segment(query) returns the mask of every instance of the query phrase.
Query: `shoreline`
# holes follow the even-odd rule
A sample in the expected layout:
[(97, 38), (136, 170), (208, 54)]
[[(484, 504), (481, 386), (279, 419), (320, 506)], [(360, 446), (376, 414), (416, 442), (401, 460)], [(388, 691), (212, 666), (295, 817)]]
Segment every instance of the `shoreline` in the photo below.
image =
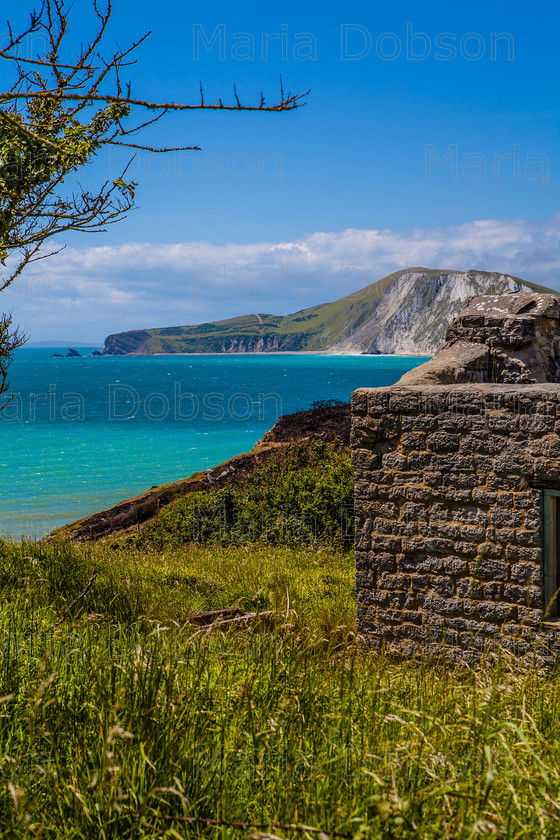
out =
[(253, 352), (233, 351), (235, 352), (217, 353), (158, 353), (142, 354), (138, 353), (116, 354), (102, 354), (103, 357), (110, 358), (115, 358), (134, 357), (138, 358), (161, 357), (172, 357), (176, 356), (185, 357), (200, 356), (205, 357), (214, 356), (218, 357), (239, 356), (253, 357), (258, 356), (264, 357), (269, 356), (320, 356), (346, 358), (350, 357), (363, 358), (432, 358), (431, 354), (412, 354), (380, 353), (376, 354), (362, 353), (330, 353), (326, 351), (287, 351)]

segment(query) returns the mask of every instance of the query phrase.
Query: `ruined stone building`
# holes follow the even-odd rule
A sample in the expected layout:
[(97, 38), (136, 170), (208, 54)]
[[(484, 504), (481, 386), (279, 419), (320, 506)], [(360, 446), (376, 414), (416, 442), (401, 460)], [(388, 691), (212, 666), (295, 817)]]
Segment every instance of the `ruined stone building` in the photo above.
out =
[(395, 386), (355, 391), (352, 401), (352, 452), (355, 480), (358, 629), (367, 644), (408, 654), (446, 652), (457, 658), (471, 659), (488, 647), (551, 658), (560, 652), (560, 603), (557, 595), (560, 579), (560, 295), (520, 293), (474, 298), (447, 330), (446, 344), (431, 360), (406, 374)]

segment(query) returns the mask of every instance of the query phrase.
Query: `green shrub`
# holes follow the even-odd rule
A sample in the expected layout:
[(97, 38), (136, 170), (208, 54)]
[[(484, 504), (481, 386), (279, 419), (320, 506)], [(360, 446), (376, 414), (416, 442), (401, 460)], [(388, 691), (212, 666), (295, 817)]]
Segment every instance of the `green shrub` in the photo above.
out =
[(328, 543), (336, 547), (349, 547), (353, 540), (353, 481), (349, 455), (335, 445), (316, 440), (310, 443), (299, 442), (282, 449), (272, 461), (255, 472), (239, 486), (231, 486), (213, 491), (193, 493), (164, 508), (154, 520), (147, 524), (138, 540), (139, 545), (149, 545), (158, 548), (211, 541), (226, 543), (253, 542), (293, 544)]

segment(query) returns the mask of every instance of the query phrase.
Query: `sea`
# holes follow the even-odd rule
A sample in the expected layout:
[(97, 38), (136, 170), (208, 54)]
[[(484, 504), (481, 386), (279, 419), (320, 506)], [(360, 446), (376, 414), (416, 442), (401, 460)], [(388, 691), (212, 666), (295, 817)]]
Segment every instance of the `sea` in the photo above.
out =
[(106, 508), (157, 485), (183, 478), (242, 452), (248, 452), (281, 415), (309, 408), (314, 401), (334, 399), (348, 401), (355, 388), (392, 385), (407, 371), (425, 361), (425, 357), (370, 356), (342, 356), (306, 354), (134, 356), (91, 356), (92, 348), (79, 347), (80, 357), (53, 358), (56, 348), (25, 347), (18, 350), (9, 371), (9, 403), (0, 413), (0, 536), (14, 538), (41, 537), (57, 527)]

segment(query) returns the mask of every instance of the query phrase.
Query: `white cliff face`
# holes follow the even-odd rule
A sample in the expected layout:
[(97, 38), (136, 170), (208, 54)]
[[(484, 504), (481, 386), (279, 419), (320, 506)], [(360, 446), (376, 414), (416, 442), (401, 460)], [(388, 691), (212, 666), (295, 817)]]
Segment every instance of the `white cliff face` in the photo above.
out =
[(474, 296), (497, 295), (513, 291), (553, 292), (542, 287), (532, 285), (511, 276), (483, 271), (452, 271), (415, 267), (394, 273), (339, 300), (312, 307), (287, 316), (253, 315), (198, 325), (191, 325), (151, 330), (135, 330), (107, 336), (103, 353), (113, 355), (191, 352), (253, 353), (285, 351), (293, 352), (307, 351), (337, 354), (371, 354), (432, 355), (444, 344), (446, 328)]
[(467, 271), (469, 272), (412, 270), (399, 274), (381, 297), (370, 318), (358, 328), (330, 347), (328, 353), (372, 353), (406, 355), (432, 355), (444, 342), (446, 328), (465, 306), (470, 298), (476, 295), (499, 294), (511, 291), (531, 291), (529, 287), (512, 277), (497, 273)]

